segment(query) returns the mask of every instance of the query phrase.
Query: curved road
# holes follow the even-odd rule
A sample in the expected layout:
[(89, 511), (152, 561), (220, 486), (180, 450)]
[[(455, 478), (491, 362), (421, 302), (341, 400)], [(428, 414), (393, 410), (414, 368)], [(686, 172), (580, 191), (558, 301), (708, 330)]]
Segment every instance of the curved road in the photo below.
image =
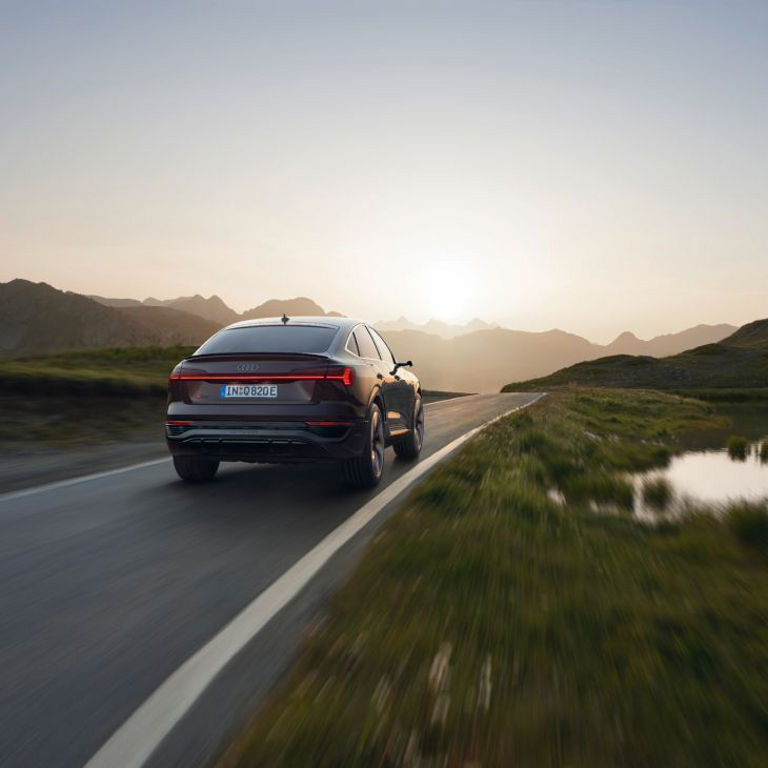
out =
[[(225, 465), (216, 482), (201, 487), (179, 483), (168, 460), (0, 499), (0, 766), (83, 766), (167, 678), (301, 558), (367, 502), (415, 466), (395, 459), (389, 450), (383, 484), (372, 492), (345, 491), (335, 470), (318, 466)], [(317, 575), (236, 654), (152, 754), (148, 766), (204, 765), (217, 755), (228, 734), (238, 728), (290, 662), (303, 630), (321, 611), (334, 586), (348, 571), (376, 528), (397, 503), (393, 500), (321, 568)], [(475, 395), (427, 405), (427, 433), (421, 462), (468, 431), (508, 411), (533, 402), (536, 394)]]

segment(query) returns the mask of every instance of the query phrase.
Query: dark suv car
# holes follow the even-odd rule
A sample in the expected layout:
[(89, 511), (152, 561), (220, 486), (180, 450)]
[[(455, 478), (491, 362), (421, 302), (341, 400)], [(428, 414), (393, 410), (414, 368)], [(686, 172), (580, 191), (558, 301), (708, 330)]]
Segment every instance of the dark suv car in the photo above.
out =
[(404, 368), (412, 362), (398, 362), (381, 336), (365, 323), (347, 318), (316, 317), (280, 318), (243, 321), (222, 329), (175, 367), (169, 379), (166, 437), (179, 477), (188, 482), (212, 480), (221, 461), (269, 462), (274, 463), (322, 460), (342, 462), (347, 480), (356, 486), (373, 486), (381, 480), (385, 447), (392, 445), (399, 456), (415, 459), (421, 450), (424, 433), (424, 414), (419, 379)]

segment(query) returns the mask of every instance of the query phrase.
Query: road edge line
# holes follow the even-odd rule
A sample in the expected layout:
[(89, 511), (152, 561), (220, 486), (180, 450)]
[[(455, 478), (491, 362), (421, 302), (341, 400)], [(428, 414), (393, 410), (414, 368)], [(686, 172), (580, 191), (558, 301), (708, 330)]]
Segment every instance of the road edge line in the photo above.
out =
[(218, 674), (277, 613), (295, 598), (336, 552), (371, 521), (391, 502), (425, 473), (485, 428), (502, 418), (537, 403), (547, 393), (541, 393), (529, 402), (511, 409), (461, 435), (425, 459), (373, 497), (307, 552), (244, 608), (211, 639), (177, 668), (129, 717), (113, 734), (86, 764), (84, 768), (141, 768), (152, 755), (163, 740), (191, 708)]
[(58, 481), (7, 492), (0, 494), (0, 503), (41, 493), (90, 481), (156, 465), (170, 461), (170, 456), (164, 457), (103, 471), (63, 479)]

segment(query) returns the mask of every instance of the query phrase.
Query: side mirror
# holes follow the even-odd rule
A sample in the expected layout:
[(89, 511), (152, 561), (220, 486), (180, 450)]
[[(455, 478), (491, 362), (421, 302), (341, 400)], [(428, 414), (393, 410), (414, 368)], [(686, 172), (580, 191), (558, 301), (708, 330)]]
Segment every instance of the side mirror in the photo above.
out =
[(394, 367), (391, 373), (393, 375), (397, 372), (399, 368), (404, 367), (409, 367), (413, 365), (413, 362), (410, 360), (403, 362), (396, 362)]

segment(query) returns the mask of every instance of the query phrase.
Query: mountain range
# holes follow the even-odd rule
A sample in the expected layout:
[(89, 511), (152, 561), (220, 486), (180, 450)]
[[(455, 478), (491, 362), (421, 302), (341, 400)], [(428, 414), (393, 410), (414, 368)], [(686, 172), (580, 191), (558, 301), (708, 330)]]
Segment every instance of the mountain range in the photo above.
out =
[(289, 316), (315, 315), (342, 316), (337, 312), (327, 312), (313, 300), (305, 297), (283, 300), (269, 300), (240, 314), (226, 305), (220, 297), (213, 295), (207, 298), (197, 294), (190, 297), (181, 297), (173, 299), (161, 300), (151, 297), (140, 301), (133, 299), (115, 299), (92, 295), (87, 297), (103, 305), (121, 309), (129, 307), (154, 306), (166, 307), (202, 317), (223, 326), (242, 320), (264, 317), (280, 316), (284, 313)]
[(576, 384), (586, 386), (689, 390), (706, 388), (710, 390), (768, 388), (768, 318), (746, 324), (719, 342), (705, 344), (676, 354), (658, 358), (645, 355), (618, 354), (581, 362), (564, 368), (546, 376), (508, 384), (503, 388), (508, 391), (550, 389), (554, 387)]
[(25, 355), (77, 349), (134, 346), (198, 345), (224, 325), (237, 320), (286, 313), (290, 316), (304, 312), (311, 314), (326, 314), (321, 307), (307, 298), (268, 301), (239, 315), (231, 310), (217, 297), (204, 298), (197, 296), (165, 301), (155, 300), (111, 299), (61, 291), (47, 284), (17, 279), (0, 285), (0, 354)]
[[(242, 319), (273, 316), (334, 315), (307, 297), (283, 300), (269, 300), (239, 315), (215, 295), (205, 299), (202, 295), (165, 300), (115, 299), (61, 291), (49, 285), (18, 279), (0, 285), (0, 353), (16, 356), (86, 348), (183, 344), (197, 345), (223, 325)], [(626, 332), (607, 345), (594, 344), (583, 337), (560, 330), (540, 332), (516, 331), (475, 319), (466, 326), (449, 325), (435, 320), (420, 326), (402, 318), (391, 323), (376, 323), (398, 356), (415, 360), (415, 369), (427, 388), (460, 391), (496, 391), (507, 382), (545, 375), (574, 363), (617, 354), (663, 356), (722, 340), (737, 329), (728, 325), (703, 325), (644, 341)]]
[(381, 321), (374, 323), (374, 327), (381, 332), (386, 332), (408, 330), (419, 331), (440, 336), (444, 338), (451, 338), (478, 330), (486, 330), (500, 327), (495, 323), (488, 323), (476, 318), (463, 325), (450, 324), (433, 318), (422, 324), (416, 324), (402, 316), (395, 321)]
[[(644, 341), (631, 334), (623, 334), (606, 346), (594, 344), (579, 336), (558, 329), (542, 332), (531, 332), (497, 328), (475, 331), (447, 339), (417, 331), (386, 331), (386, 338), (396, 352), (414, 360), (417, 372), (432, 388), (453, 391), (497, 391), (511, 379), (532, 378), (583, 361), (618, 353), (624, 344), (627, 350), (680, 350), (720, 340), (736, 329), (731, 325), (701, 325), (677, 334), (671, 334)], [(507, 375), (511, 371), (517, 372), (514, 377)]]

